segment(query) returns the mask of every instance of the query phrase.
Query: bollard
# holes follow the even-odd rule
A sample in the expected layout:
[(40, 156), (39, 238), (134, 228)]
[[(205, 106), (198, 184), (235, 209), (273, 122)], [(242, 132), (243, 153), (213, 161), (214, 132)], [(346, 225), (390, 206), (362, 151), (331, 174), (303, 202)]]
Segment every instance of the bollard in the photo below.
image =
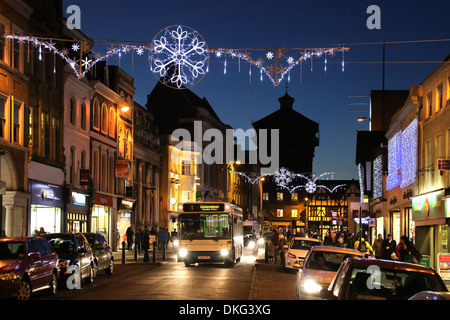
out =
[(137, 258), (137, 245), (135, 241), (134, 255), (134, 261), (135, 261), (139, 260)]
[(156, 262), (156, 241), (154, 241), (153, 244), (153, 262)]
[(122, 243), (122, 264), (125, 264), (125, 244), (126, 244), (124, 240)]
[(167, 260), (166, 259), (166, 241), (163, 241), (163, 245), (162, 243), (163, 249), (162, 255), (163, 257), (163, 261)]
[(266, 242), (265, 245), (265, 263), (267, 264), (269, 262), (268, 259), (268, 242)]

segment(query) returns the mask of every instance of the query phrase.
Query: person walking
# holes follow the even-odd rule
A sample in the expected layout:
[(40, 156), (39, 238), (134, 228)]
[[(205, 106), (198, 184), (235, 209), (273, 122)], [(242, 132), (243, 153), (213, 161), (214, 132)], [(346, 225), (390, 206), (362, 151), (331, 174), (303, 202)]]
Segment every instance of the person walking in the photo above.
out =
[(148, 262), (149, 260), (148, 251), (150, 247), (150, 243), (149, 231), (147, 226), (145, 226), (143, 231), (142, 233), (141, 240), (142, 244), (141, 244), (143, 252), (144, 252), (144, 262)]
[(374, 251), (375, 257), (377, 259), (381, 259), (383, 255), (383, 239), (381, 234), (378, 234), (378, 237), (374, 242), (372, 246)]
[(397, 244), (395, 240), (393, 240), (392, 234), (388, 234), (388, 235), (387, 239), (384, 240), (382, 246), (383, 250), (382, 255), (382, 259), (389, 260), (393, 260), (397, 258), (396, 253)]
[(408, 262), (418, 264), (422, 258), (422, 256), (411, 241), (410, 241), (406, 235), (403, 235), (400, 239), (400, 243), (398, 247), (398, 252), (399, 260), (404, 262)]
[(142, 244), (141, 238), (142, 234), (140, 227), (139, 227), (136, 232), (135, 235), (135, 247), (138, 253), (141, 254)]
[(286, 245), (285, 236), (281, 233), (279, 236), (278, 248), (280, 256), (280, 262), (283, 267), (285, 264), (285, 250), (284, 246)]
[(277, 262), (277, 257), (279, 253), (279, 248), (278, 250), (279, 242), (279, 235), (277, 230), (275, 228), (273, 231), (273, 235), (271, 240), (274, 250), (274, 255), (273, 253), (274, 260), (275, 265)]
[(128, 250), (131, 251), (133, 243), (133, 237), (134, 233), (131, 226), (129, 226), (126, 231), (127, 245)]

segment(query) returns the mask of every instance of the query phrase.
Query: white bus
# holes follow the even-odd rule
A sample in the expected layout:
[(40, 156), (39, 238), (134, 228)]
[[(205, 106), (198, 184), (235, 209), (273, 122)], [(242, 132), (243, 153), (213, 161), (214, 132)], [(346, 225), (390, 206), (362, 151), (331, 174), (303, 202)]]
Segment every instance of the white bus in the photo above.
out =
[(195, 202), (193, 203), (184, 203), (178, 217), (179, 221), (179, 242), (178, 261), (183, 261), (187, 267), (194, 263), (205, 262), (223, 262), (227, 265), (230, 266), (239, 261), (243, 253), (243, 216), (242, 209), (232, 204), (223, 202)]

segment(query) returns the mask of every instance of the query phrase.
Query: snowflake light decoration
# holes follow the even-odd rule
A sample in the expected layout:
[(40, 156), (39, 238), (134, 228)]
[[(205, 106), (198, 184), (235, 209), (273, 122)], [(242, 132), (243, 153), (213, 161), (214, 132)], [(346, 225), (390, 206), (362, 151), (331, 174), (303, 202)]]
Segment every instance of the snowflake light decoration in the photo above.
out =
[(188, 27), (176, 26), (172, 26), (164, 29), (156, 36), (152, 42), (153, 65), (152, 70), (162, 83), (170, 87), (174, 87), (179, 89), (191, 87), (200, 81), (206, 72), (209, 62), (209, 50), (205, 41), (196, 31)]
[(275, 173), (274, 175), (275, 181), (279, 187), (287, 187), (292, 180), (293, 176), (292, 172), (285, 168), (279, 168)]

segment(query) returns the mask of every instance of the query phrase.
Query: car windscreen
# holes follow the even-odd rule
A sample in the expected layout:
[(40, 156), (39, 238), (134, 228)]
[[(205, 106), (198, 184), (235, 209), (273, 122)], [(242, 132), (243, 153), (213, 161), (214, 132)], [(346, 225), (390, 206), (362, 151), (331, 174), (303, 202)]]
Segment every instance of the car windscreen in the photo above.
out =
[(4, 242), (0, 243), (0, 260), (20, 259), (24, 259), (25, 255), (25, 243), (23, 242)]
[(319, 245), (320, 243), (316, 241), (305, 240), (297, 239), (293, 239), (290, 244), (290, 249), (299, 250), (309, 250), (312, 246)]
[(350, 257), (361, 258), (361, 256), (347, 253), (330, 252), (322, 251), (313, 251), (309, 257), (306, 267), (308, 269), (336, 272), (339, 268), (341, 264), (345, 259)]
[(347, 299), (352, 300), (406, 300), (421, 291), (448, 291), (439, 279), (437, 275), (428, 274), (423, 272), (398, 270), (391, 268), (380, 268), (377, 266), (369, 266), (369, 268), (353, 268), (346, 292)]

